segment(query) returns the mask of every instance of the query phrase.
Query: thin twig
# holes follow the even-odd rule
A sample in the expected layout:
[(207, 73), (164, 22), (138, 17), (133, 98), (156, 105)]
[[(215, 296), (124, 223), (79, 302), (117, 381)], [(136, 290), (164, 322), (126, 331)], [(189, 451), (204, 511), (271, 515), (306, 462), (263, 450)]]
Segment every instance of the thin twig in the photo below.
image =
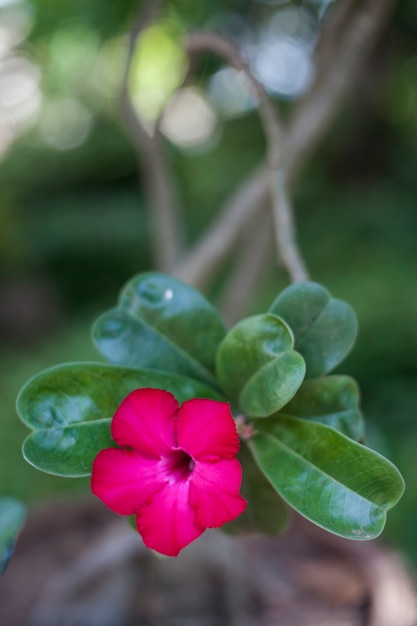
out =
[(126, 59), (121, 84), (119, 103), (122, 120), (138, 155), (143, 169), (144, 188), (150, 209), (151, 246), (154, 265), (159, 269), (169, 271), (178, 257), (181, 243), (181, 230), (179, 222), (179, 211), (175, 201), (175, 193), (164, 155), (161, 136), (157, 125), (152, 135), (148, 132), (134, 107), (129, 91), (129, 79), (132, 61), (134, 55), (137, 39), (146, 27), (153, 22), (159, 10), (161, 2), (157, 0), (152, 0), (142, 5), (134, 25), (130, 32)]
[(218, 306), (223, 318), (227, 325), (233, 325), (241, 315), (254, 290), (259, 284), (265, 272), (265, 268), (270, 266), (273, 247), (273, 238), (271, 234), (271, 219), (269, 213), (265, 211), (260, 221), (257, 217), (255, 224), (250, 223), (246, 233), (240, 242), (238, 253), (233, 267), (220, 296)]
[[(366, 55), (382, 31), (392, 8), (393, 0), (361, 0), (356, 7), (344, 36), (339, 38), (330, 63), (325, 64), (323, 76), (317, 76), (314, 84), (298, 106), (291, 119), (286, 141), (286, 168), (284, 173), (288, 184), (293, 183), (307, 157), (322, 139), (350, 91), (353, 87), (366, 59)], [(258, 211), (262, 211), (268, 196), (268, 177), (266, 167), (261, 164), (238, 188), (224, 204), (211, 226), (174, 268), (174, 274), (196, 286), (207, 287), (216, 275), (217, 271), (235, 249), (242, 232), (248, 222)], [(358, 27), (364, 20), (366, 28)], [(328, 36), (328, 30), (324, 30), (324, 36)], [(347, 46), (355, 48), (348, 51)]]
[(262, 168), (243, 183), (233, 195), (220, 209), (218, 216), (205, 234), (188, 250), (187, 255), (174, 266), (173, 274), (178, 278), (200, 289), (204, 289), (210, 284), (231, 254), (236, 249), (243, 230), (255, 212), (254, 208), (265, 207), (267, 200), (267, 173), (266, 168)]
[(188, 36), (185, 47), (188, 55), (192, 57), (196, 54), (203, 52), (210, 52), (223, 59), (233, 68), (244, 73), (258, 102), (258, 109), (267, 142), (267, 160), (271, 168), (282, 168), (284, 164), (284, 133), (279, 122), (274, 108), (262, 85), (253, 75), (248, 65), (243, 59), (239, 51), (234, 44), (219, 34), (212, 32), (199, 31)]
[(293, 213), (286, 187), (284, 176), (285, 158), (284, 133), (279, 122), (274, 108), (263, 87), (253, 75), (248, 65), (242, 58), (237, 48), (225, 38), (215, 33), (205, 32), (198, 32), (189, 36), (186, 46), (187, 53), (192, 56), (203, 51), (208, 51), (226, 60), (228, 64), (237, 70), (244, 72), (258, 102), (258, 109), (267, 142), (267, 181), (272, 202), (276, 239), (279, 257), (283, 265), (288, 272), (292, 281), (302, 281), (309, 277), (300, 251), (297, 245)]
[(294, 220), (294, 215), (288, 194), (284, 171), (280, 169), (273, 170), (269, 170), (270, 186), (272, 197), (275, 233), (276, 240), (278, 244), (281, 260), (288, 272), (292, 282), (301, 282), (309, 279), (309, 275), (302, 256), (296, 241), (296, 232)]

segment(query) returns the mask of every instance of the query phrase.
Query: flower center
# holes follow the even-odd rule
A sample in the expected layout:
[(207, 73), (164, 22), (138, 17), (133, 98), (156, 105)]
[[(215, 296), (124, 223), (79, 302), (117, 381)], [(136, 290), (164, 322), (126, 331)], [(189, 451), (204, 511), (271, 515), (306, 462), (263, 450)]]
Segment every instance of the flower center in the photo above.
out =
[(176, 481), (183, 481), (187, 479), (194, 469), (195, 463), (191, 456), (181, 449), (177, 449), (170, 452), (162, 458), (160, 464), (161, 470), (171, 482)]

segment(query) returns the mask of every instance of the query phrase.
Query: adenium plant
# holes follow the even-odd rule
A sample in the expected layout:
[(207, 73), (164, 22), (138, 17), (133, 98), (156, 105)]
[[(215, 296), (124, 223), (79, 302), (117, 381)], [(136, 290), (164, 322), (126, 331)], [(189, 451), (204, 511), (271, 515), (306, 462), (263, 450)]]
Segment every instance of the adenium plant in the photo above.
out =
[(381, 534), (388, 510), (400, 499), (405, 484), (395, 465), (365, 445), (363, 419), (359, 405), (359, 390), (354, 380), (347, 375), (328, 375), (350, 352), (358, 329), (355, 315), (349, 304), (333, 298), (323, 286), (312, 282), (296, 283), (282, 291), (266, 312), (244, 319), (228, 331), (214, 308), (199, 292), (170, 276), (152, 272), (134, 277), (123, 289), (116, 307), (102, 315), (94, 325), (93, 340), (106, 362), (62, 364), (44, 371), (28, 382), (19, 395), (17, 406), (21, 419), (33, 431), (22, 444), (25, 459), (40, 470), (62, 476), (84, 476), (92, 473), (91, 491), (118, 515), (135, 516), (135, 524), (146, 545), (164, 554), (175, 555), (210, 527), (222, 527), (231, 533), (278, 533), (286, 527), (289, 506), (325, 530), (347, 538), (365, 541)]

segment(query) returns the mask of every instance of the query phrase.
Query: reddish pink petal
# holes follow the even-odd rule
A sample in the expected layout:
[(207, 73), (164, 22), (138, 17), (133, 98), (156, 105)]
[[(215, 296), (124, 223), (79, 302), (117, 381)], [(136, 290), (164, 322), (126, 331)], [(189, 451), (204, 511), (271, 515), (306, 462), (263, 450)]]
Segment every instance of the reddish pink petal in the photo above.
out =
[(210, 463), (197, 462), (193, 471), (190, 481), (190, 502), (196, 511), (196, 523), (201, 526), (207, 527), (219, 527), (239, 516), (245, 510), (246, 502), (239, 493), (242, 476), (242, 470), (239, 462), (234, 459)]
[(145, 458), (135, 451), (109, 448), (101, 451), (97, 456), (93, 464), (91, 480), (91, 487), (93, 494), (100, 498), (110, 509), (121, 515), (129, 515), (137, 513), (141, 507), (157, 492), (167, 483), (157, 473), (158, 461)]
[(192, 399), (183, 403), (179, 410), (177, 425), (178, 446), (190, 454), (195, 460), (214, 461), (221, 459), (231, 459), (236, 455), (239, 449), (239, 441), (235, 423), (231, 413), (229, 404), (207, 399)]
[(119, 446), (132, 448), (149, 457), (157, 458), (175, 445), (175, 422), (178, 409), (178, 403), (172, 394), (163, 390), (146, 388), (135, 390), (126, 397), (118, 408), (112, 421), (111, 428), (112, 437)]
[(168, 485), (154, 496), (149, 504), (141, 509), (137, 517), (137, 528), (147, 546), (163, 554), (170, 556), (177, 556), (179, 551), (202, 534), (206, 529), (195, 524), (195, 513), (188, 503), (189, 491), (189, 481), (182, 481)]

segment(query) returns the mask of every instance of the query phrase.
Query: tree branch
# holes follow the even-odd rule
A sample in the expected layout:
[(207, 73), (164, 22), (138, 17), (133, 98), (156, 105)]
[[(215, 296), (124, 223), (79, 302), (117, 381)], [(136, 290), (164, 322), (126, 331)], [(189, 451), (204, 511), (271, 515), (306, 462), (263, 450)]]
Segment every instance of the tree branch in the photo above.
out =
[(153, 135), (148, 132), (136, 111), (129, 93), (129, 76), (137, 39), (146, 27), (153, 22), (159, 10), (161, 2), (157, 0), (152, 0), (141, 7), (134, 25), (130, 33), (127, 53), (120, 90), (119, 105), (122, 120), (139, 158), (142, 167), (144, 188), (150, 210), (151, 248), (154, 266), (162, 270), (170, 270), (179, 253), (181, 238), (181, 231), (179, 221), (179, 211), (175, 201), (175, 195), (172, 182), (164, 155), (161, 135), (156, 124)]
[(251, 295), (260, 282), (266, 267), (270, 267), (273, 247), (273, 243), (270, 214), (265, 211), (262, 215), (262, 219), (256, 219), (254, 224), (250, 223), (244, 236), (241, 240), (238, 253), (233, 267), (220, 296), (218, 307), (223, 319), (227, 325), (233, 325), (241, 315)]
[(287, 189), (284, 170), (278, 169), (269, 171), (270, 186), (273, 202), (273, 209), (275, 236), (278, 246), (280, 256), (282, 263), (288, 272), (292, 282), (301, 282), (309, 279), (309, 275), (302, 256), (296, 241), (296, 231), (294, 219), (294, 215)]
[[(339, 37), (330, 62), (323, 66), (323, 75), (317, 75), (312, 87), (297, 107), (292, 117), (286, 136), (286, 169), (284, 173), (287, 183), (292, 184), (307, 158), (324, 136), (362, 69), (366, 55), (382, 31), (393, 6), (393, 0), (356, 0), (356, 5), (349, 14), (350, 18), (346, 28), (339, 30), (345, 34)], [(265, 166), (260, 166), (245, 180), (225, 203), (208, 231), (196, 242), (187, 255), (174, 269), (175, 275), (198, 287), (206, 287), (215, 276), (218, 269), (235, 249), (242, 230), (248, 222), (264, 205), (268, 195), (268, 174)], [(333, 11), (337, 10), (343, 0), (339, 0)], [(323, 36), (329, 36), (329, 31), (325, 30)]]
[(364, 60), (386, 24), (395, 0), (358, 0), (355, 9), (350, 12), (350, 20), (346, 23), (339, 37), (337, 49), (333, 51), (331, 62), (325, 66), (323, 75), (318, 74), (310, 90), (296, 107), (290, 123), (287, 135), (287, 142), (289, 154), (288, 167), (288, 176), (292, 180), (325, 134), (334, 118), (342, 106), (358, 75), (363, 68)]
[(258, 82), (234, 45), (223, 37), (215, 33), (203, 32), (198, 32), (189, 36), (186, 45), (187, 55), (192, 56), (203, 51), (209, 51), (226, 60), (228, 64), (237, 70), (245, 73), (251, 88), (258, 101), (258, 109), (267, 142), (267, 162), (266, 181), (272, 203), (278, 253), (282, 263), (293, 281), (307, 280), (308, 275), (301, 254), (296, 241), (295, 227), (292, 209), (286, 189), (284, 174), (285, 161), (284, 134), (282, 130), (275, 111), (262, 85)]
[(261, 83), (254, 77), (248, 65), (241, 56), (239, 51), (232, 42), (214, 32), (199, 31), (189, 35), (185, 47), (186, 51), (191, 58), (195, 55), (204, 52), (210, 52), (223, 59), (233, 68), (244, 73), (258, 102), (258, 109), (267, 142), (267, 158), (270, 168), (284, 167), (284, 133), (277, 118), (275, 110)]
[(266, 168), (260, 168), (256, 173), (246, 180), (220, 209), (219, 214), (205, 234), (189, 249), (185, 257), (174, 266), (173, 274), (183, 281), (200, 289), (204, 289), (210, 284), (231, 254), (236, 249), (243, 229), (261, 205), (262, 209), (266, 205), (267, 197), (267, 173)]

